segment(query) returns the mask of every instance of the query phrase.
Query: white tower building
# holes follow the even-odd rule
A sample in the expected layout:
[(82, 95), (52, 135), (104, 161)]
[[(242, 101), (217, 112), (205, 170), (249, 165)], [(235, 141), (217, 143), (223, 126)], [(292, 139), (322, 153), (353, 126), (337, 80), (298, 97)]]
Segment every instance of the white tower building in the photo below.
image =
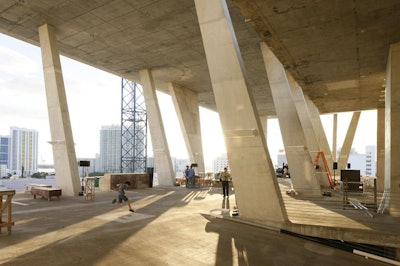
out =
[(18, 175), (22, 175), (26, 176), (37, 172), (38, 156), (38, 132), (35, 130), (26, 129), (26, 128), (11, 127), (10, 130), (11, 141), (10, 164), (10, 169), (12, 173), (16, 173)]
[(121, 130), (120, 126), (116, 125), (112, 125), (110, 126), (102, 126), (100, 132), (100, 171), (113, 173), (121, 171)]

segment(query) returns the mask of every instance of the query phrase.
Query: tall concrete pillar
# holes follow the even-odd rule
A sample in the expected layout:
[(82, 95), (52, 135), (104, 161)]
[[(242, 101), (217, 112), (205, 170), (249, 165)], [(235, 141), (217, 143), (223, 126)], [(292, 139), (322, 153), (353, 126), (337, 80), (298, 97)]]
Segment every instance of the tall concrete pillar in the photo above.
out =
[(400, 159), (400, 142), (399, 138), (400, 134), (400, 43), (390, 45), (389, 57), (388, 58), (386, 74), (386, 86), (385, 109), (385, 189), (389, 189), (390, 193), (389, 212), (391, 216), (400, 217), (400, 169), (399, 165)]
[(325, 132), (324, 128), (322, 124), (319, 111), (315, 105), (309, 98), (306, 94), (305, 97), (306, 102), (309, 112), (313, 129), (314, 129), (315, 135), (316, 136), (320, 151), (323, 151), (329, 167), (330, 173), (333, 174), (333, 158), (332, 154)]
[(78, 195), (81, 188), (80, 184), (78, 164), (76, 156), (67, 102), (64, 85), (57, 41), (54, 26), (45, 24), (39, 27), (39, 35), (45, 84), (48, 111), (51, 137), (50, 143), (52, 147), (57, 186), (61, 188), (63, 195), (73, 196)]
[(195, 0), (196, 9), (211, 79), (214, 94), (223, 132), (235, 190), (236, 201), (240, 215), (243, 219), (273, 227), (280, 227), (288, 221), (287, 215), (266, 144), (264, 135), (254, 102), (245, 78), (244, 67), (234, 32), (228, 9), (225, 1), (205, 0)]
[[(268, 147), (268, 116), (264, 115), (266, 116), (260, 116), (260, 119), (262, 127), (263, 133), (264, 131), (265, 139)], [(269, 150), (270, 154), (271, 161), (273, 161), (273, 159), (271, 155), (271, 153)]]
[(263, 131), (266, 138), (267, 141), (267, 137), (268, 129), (267, 127), (268, 123), (268, 116), (264, 115), (266, 116), (260, 116), (260, 119)]
[(295, 190), (303, 194), (316, 195), (321, 195), (321, 188), (315, 174), (315, 170), (313, 166), (313, 161), (310, 156), (307, 146), (303, 130), (291, 93), (285, 71), (282, 65), (265, 43), (261, 43), (261, 47), (265, 65), (279, 123), (289, 167), (292, 183)]
[(156, 90), (153, 78), (149, 69), (144, 69), (139, 71), (140, 77), (148, 118), (149, 129), (152, 142), (155, 166), (159, 185), (167, 186), (171, 186), (175, 184), (175, 174), (173, 170), (172, 162), (164, 128), (160, 110), (156, 93)]
[(338, 168), (339, 172), (342, 169), (346, 169), (346, 168), (352, 145), (356, 131), (361, 112), (354, 112), (350, 122), (350, 124), (346, 135), (342, 146), (338, 162)]
[(385, 171), (385, 109), (383, 108), (378, 108), (377, 111), (377, 162), (376, 169), (377, 187), (377, 191), (381, 193), (383, 193), (384, 189)]
[[(288, 72), (285, 73), (289, 83), (289, 87), (292, 97), (301, 125), (310, 157), (313, 163), (317, 157), (318, 153), (322, 150), (319, 143), (317, 137), (316, 132), (311, 119), (311, 115), (301, 87), (299, 85)], [(318, 162), (319, 168), (315, 170), (317, 180), (321, 186), (326, 188), (330, 187), (327, 171), (330, 171), (328, 164), (328, 169), (325, 168), (321, 157)], [(324, 156), (326, 158), (325, 153)]]
[(170, 82), (168, 84), (169, 89), (175, 108), (180, 125), (182, 130), (182, 134), (186, 145), (191, 163), (197, 163), (197, 170), (200, 174), (205, 172), (204, 157), (202, 143), (200, 119), (199, 108), (199, 103), (197, 95), (194, 91), (184, 88), (177, 84)]
[(334, 115), (333, 113), (333, 129), (332, 150), (333, 159), (336, 163), (337, 161), (337, 118), (338, 116), (336, 112)]

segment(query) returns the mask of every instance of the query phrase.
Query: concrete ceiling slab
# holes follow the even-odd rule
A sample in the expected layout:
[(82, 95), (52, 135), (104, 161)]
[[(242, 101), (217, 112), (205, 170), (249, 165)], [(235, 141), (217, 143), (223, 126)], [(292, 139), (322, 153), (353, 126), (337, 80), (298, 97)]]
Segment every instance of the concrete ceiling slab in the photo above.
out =
[[(379, 1), (375, 0), (339, 0), (335, 1), (307, 0), (292, 1), (286, 0), (227, 0), (228, 5), (247, 74), (248, 82), (260, 115), (275, 115), (274, 107), (259, 44), (262, 40), (266, 42), (322, 113), (327, 113), (373, 109), (385, 106), (380, 96), (384, 82), (387, 57), (390, 44), (400, 42), (400, 2), (396, 0)], [(138, 71), (145, 68), (152, 69), (157, 89), (168, 93), (167, 82), (173, 81), (198, 93), (200, 104), (205, 108), (216, 109), (212, 88), (195, 9), (194, 1), (182, 0), (91, 0), (2, 0), (0, 4), (0, 32), (35, 45), (39, 44), (38, 27), (46, 22), (56, 27), (60, 50), (63, 55), (114, 74), (140, 83)]]

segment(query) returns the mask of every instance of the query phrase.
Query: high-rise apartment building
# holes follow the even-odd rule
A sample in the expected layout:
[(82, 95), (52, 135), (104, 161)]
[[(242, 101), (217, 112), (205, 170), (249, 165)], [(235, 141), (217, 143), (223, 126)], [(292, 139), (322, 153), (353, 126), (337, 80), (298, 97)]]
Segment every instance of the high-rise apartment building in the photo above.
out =
[(376, 146), (374, 145), (367, 145), (366, 148), (366, 155), (365, 174), (367, 176), (376, 176)]
[[(186, 169), (186, 165), (190, 165), (190, 163), (189, 159), (177, 159), (173, 157), (172, 160), (172, 162), (176, 178), (177, 177), (182, 177), (185, 175), (183, 174)], [(197, 173), (195, 174), (199, 175), (201, 174)], [(197, 170), (196, 168), (195, 171)]]
[(102, 126), (100, 132), (100, 161), (99, 165), (100, 169), (99, 170), (106, 173), (108, 172), (112, 173), (117, 172), (121, 172), (121, 130), (120, 126), (116, 125), (112, 125), (110, 126)]
[(228, 170), (230, 170), (229, 167), (229, 162), (227, 156), (227, 154), (224, 154), (214, 159), (213, 164), (213, 169), (214, 173), (217, 173), (222, 172), (225, 167), (228, 167)]
[(11, 140), (10, 136), (0, 136), (0, 178), (6, 176), (7, 176), (7, 171), (9, 168), (9, 159), (11, 144)]
[(24, 176), (32, 174), (37, 172), (38, 158), (38, 132), (35, 130), (25, 129), (27, 128), (10, 127), (11, 146), (9, 160), (9, 168), (11, 172), (20, 175), (24, 174)]
[(11, 140), (10, 136), (0, 136), (0, 165), (7, 165), (8, 168), (9, 166), (9, 157), (11, 145)]

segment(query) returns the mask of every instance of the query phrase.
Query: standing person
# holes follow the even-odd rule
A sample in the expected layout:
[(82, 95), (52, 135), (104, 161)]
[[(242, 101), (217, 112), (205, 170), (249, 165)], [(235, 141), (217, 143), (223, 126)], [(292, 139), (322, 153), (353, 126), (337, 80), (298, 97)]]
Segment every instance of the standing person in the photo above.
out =
[(129, 200), (126, 196), (125, 193), (125, 189), (129, 187), (132, 184), (128, 181), (124, 182), (126, 183), (117, 184), (116, 187), (117, 192), (118, 190), (118, 197), (113, 199), (112, 203), (114, 204), (117, 203), (118, 205), (122, 203), (123, 200), (126, 201), (130, 212), (134, 212), (133, 207), (132, 209), (131, 204)]
[(185, 170), (184, 172), (184, 176), (186, 180), (186, 188), (188, 188), (189, 184), (189, 174), (190, 168), (189, 170), (189, 165), (187, 165)]
[(229, 197), (229, 182), (231, 179), (231, 177), (227, 170), (227, 167), (225, 167), (223, 172), (220, 175), (220, 179), (222, 183), (223, 195), (224, 199), (226, 197)]
[(193, 168), (193, 165), (191, 165), (189, 170), (188, 171), (188, 178), (189, 186), (187, 187), (191, 188), (194, 187), (195, 172)]

